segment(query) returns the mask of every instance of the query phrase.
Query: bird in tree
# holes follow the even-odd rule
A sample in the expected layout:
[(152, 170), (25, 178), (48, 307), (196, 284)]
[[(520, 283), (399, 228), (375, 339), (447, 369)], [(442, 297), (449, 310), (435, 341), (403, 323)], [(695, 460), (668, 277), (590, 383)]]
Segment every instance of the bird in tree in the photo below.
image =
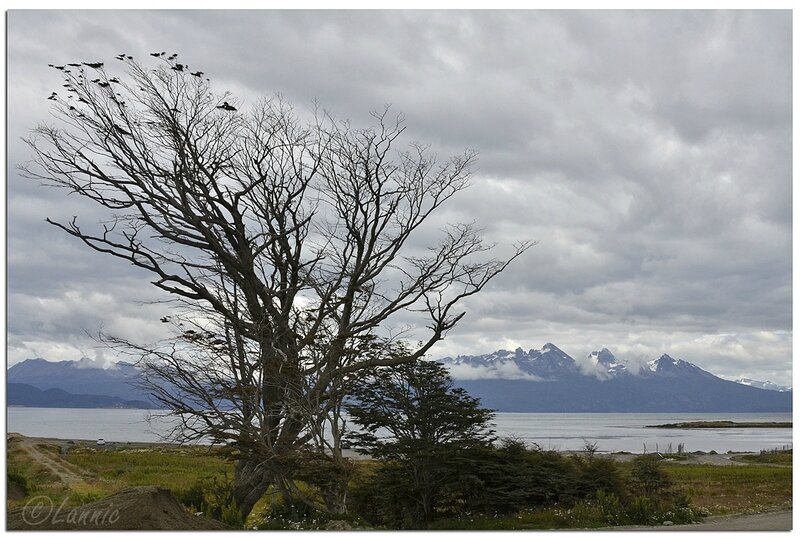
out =
[(199, 78), (200, 76), (201, 78), (204, 73), (205, 72), (199, 71), (195, 72), (192, 72), (191, 75)]
[(57, 94), (56, 92), (52, 92), (50, 96), (46, 99), (51, 100), (57, 100)]
[(168, 60), (174, 60), (178, 55), (176, 52), (168, 57)]
[(156, 52), (150, 53), (151, 56), (156, 57), (160, 57), (166, 54), (165, 51), (161, 51), (163, 52)]
[(175, 70), (176, 71), (183, 71), (186, 66), (185, 65), (180, 63), (176, 63), (171, 69)]
[(102, 68), (104, 64), (103, 62), (84, 62), (84, 66), (85, 65), (91, 68), (98, 69)]
[(223, 104), (217, 106), (216, 108), (228, 111), (236, 111), (237, 109), (226, 101), (224, 101)]

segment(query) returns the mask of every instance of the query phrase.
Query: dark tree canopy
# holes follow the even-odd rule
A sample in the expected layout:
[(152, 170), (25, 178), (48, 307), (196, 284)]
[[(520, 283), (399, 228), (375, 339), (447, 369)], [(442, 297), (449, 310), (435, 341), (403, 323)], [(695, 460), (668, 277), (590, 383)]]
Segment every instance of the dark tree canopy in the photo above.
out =
[[(339, 411), (346, 381), (370, 368), (410, 363), (424, 356), (465, 315), (460, 301), (479, 292), (532, 244), (518, 244), (509, 259), (478, 259), (489, 249), (473, 224), (448, 224), (437, 243), (421, 248), (416, 238), (430, 217), (468, 184), (476, 154), (472, 151), (441, 161), (424, 146), (416, 144), (397, 150), (404, 128), (402, 117), (391, 118), (387, 109), (374, 115), (375, 125), (359, 129), (316, 110), (305, 122), (285, 101), (274, 97), (246, 107), (228, 94), (217, 94), (201, 71), (158, 53), (145, 64), (121, 53), (111, 66), (95, 61), (55, 67), (65, 89), (51, 95), (56, 125), (40, 125), (28, 140), (36, 159), (24, 168), (27, 176), (84, 198), (107, 211), (100, 224), (47, 220), (87, 246), (140, 268), (175, 304), (161, 321), (174, 325), (176, 337), (160, 343), (132, 343), (110, 336), (107, 342), (139, 358), (150, 390), (180, 421), (175, 434), (180, 441), (207, 439), (229, 445), (237, 461), (237, 502), (245, 515), (271, 483), (290, 489), (298, 450), (312, 444), (328, 458), (341, 460)], [(417, 318), (412, 328), (426, 327), (421, 343), (399, 355), (390, 352), (393, 344), (406, 333), (409, 316)]]
[(361, 428), (348, 436), (362, 452), (379, 459), (399, 461), (413, 461), (420, 456), (439, 451), (466, 449), (476, 445), (485, 445), (493, 440), (493, 432), (489, 427), (494, 412), (481, 408), (479, 399), (469, 396), (464, 389), (455, 386), (446, 368), (438, 362), (420, 361), (391, 368), (378, 368), (366, 378), (358, 381), (350, 392), (354, 401), (346, 406), (351, 420)]
[[(438, 504), (450, 487), (459, 482), (460, 472), (453, 467), (473, 460), (468, 456), (477, 449), (490, 447), (495, 435), (489, 426), (494, 412), (481, 408), (478, 399), (469, 396), (462, 388), (454, 387), (452, 379), (443, 365), (428, 361), (419, 361), (390, 368), (379, 368), (365, 379), (357, 381), (351, 392), (354, 402), (347, 406), (349, 417), (361, 429), (349, 435), (360, 451), (390, 464), (382, 472), (387, 480), (385, 491), (389, 494), (406, 492), (412, 503), (408, 504), (407, 516), (412, 526), (434, 520)], [(404, 505), (400, 494), (397, 500), (392, 500), (391, 505)]]

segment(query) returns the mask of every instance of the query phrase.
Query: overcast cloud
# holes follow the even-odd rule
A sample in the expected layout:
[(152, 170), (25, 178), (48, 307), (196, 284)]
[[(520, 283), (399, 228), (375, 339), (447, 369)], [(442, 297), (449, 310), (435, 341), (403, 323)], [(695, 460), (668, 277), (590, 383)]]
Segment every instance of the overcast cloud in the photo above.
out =
[(183, 61), (208, 73), (216, 89), (233, 91), (246, 106), (262, 95), (280, 93), (299, 108), (310, 108), (314, 101), (361, 126), (371, 111), (388, 103), (407, 117), (407, 141), (429, 142), (442, 157), (472, 147), (481, 153), (473, 185), (440, 215), (441, 222), (476, 219), (499, 248), (529, 237), (540, 242), (481, 295), (468, 302), (468, 315), (432, 355), (482, 354), (501, 348), (538, 348), (549, 340), (576, 358), (605, 346), (621, 358), (637, 360), (668, 353), (726, 377), (747, 377), (791, 384), (792, 335), (791, 16), (790, 11), (514, 12), (95, 12), (11, 11), (8, 16), (8, 363), (39, 356), (49, 359), (107, 358), (86, 334), (101, 329), (145, 342), (161, 337), (164, 306), (145, 303), (160, 298), (144, 273), (88, 250), (44, 222), (44, 217), (96, 220), (102, 214), (83, 201), (21, 178), (15, 167), (31, 157), (21, 140), (38, 122), (51, 121), (46, 98), (61, 80), (46, 64), (85, 60), (107, 60), (123, 51), (143, 59), (152, 50), (178, 51)]

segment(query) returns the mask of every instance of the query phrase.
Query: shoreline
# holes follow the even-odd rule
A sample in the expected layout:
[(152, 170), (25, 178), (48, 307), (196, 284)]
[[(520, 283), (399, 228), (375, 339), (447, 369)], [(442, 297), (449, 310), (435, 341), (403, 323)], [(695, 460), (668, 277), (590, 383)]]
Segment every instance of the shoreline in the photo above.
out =
[(740, 428), (768, 428), (793, 429), (793, 422), (745, 422), (723, 421), (693, 421), (689, 422), (672, 423), (657, 425), (647, 425), (646, 428), (665, 429), (717, 429)]
[[(175, 442), (138, 442), (106, 440), (104, 444), (98, 445), (96, 440), (90, 439), (28, 436), (17, 432), (8, 432), (6, 436), (7, 442), (14, 437), (30, 440), (36, 443), (56, 445), (62, 447), (67, 451), (72, 447), (92, 448), (101, 451), (134, 449), (138, 450), (147, 449), (216, 449), (224, 446), (203, 443), (183, 444)], [(593, 454), (601, 458), (609, 458), (617, 462), (628, 462), (644, 454), (659, 454), (667, 461), (684, 464), (741, 465), (742, 463), (731, 459), (735, 457), (760, 454), (760, 451), (729, 451), (724, 453), (697, 451), (679, 454), (653, 451), (636, 453), (625, 451), (594, 451)], [(352, 449), (343, 449), (342, 453), (344, 457), (353, 460), (371, 460), (370, 456), (361, 454)], [(556, 452), (564, 455), (587, 456), (590, 452), (583, 450), (557, 450)]]

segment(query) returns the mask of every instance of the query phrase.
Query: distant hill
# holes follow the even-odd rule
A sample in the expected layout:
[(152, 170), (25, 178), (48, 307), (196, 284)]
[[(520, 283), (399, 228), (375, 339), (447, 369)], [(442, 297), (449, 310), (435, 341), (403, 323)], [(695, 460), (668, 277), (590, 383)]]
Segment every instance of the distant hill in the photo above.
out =
[(503, 412), (694, 412), (724, 413), (790, 412), (792, 408), (792, 393), (768, 390), (722, 379), (686, 361), (664, 355), (642, 366), (632, 366), (618, 359), (607, 349), (594, 352), (581, 365), (550, 342), (540, 350), (502, 350), (481, 356), (462, 356), (439, 360), (450, 369), (458, 385), (480, 399), (484, 406)]
[(54, 362), (37, 358), (26, 360), (12, 366), (7, 372), (7, 382), (12, 383), (28, 384), (42, 390), (59, 389), (74, 394), (100, 394), (125, 400), (151, 401), (147, 393), (136, 387), (141, 372), (131, 363), (119, 362), (108, 368), (100, 368), (90, 360), (86, 358), (76, 361), (62, 361)]
[(27, 384), (15, 383), (7, 383), (7, 405), (12, 406), (41, 407), (54, 408), (125, 408), (148, 409), (156, 408), (150, 402), (139, 400), (126, 400), (116, 397), (104, 395), (82, 394), (72, 394), (60, 389), (51, 389), (43, 390)]

